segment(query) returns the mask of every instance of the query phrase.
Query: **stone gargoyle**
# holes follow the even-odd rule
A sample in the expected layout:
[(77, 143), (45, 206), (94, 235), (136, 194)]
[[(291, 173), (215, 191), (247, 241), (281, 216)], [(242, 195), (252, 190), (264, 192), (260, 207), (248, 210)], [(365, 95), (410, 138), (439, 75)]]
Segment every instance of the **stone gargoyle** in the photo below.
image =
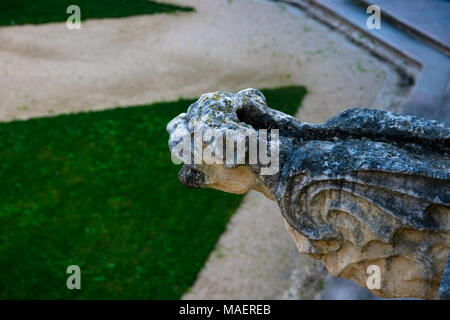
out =
[[(450, 244), (450, 124), (372, 109), (347, 109), (322, 124), (308, 124), (268, 107), (262, 93), (255, 89), (245, 89), (237, 93), (219, 92), (204, 94), (183, 113), (169, 123), (167, 129), (170, 135), (169, 144), (173, 157), (185, 162), (178, 176), (182, 183), (191, 187), (213, 188), (233, 193), (244, 193), (251, 189), (257, 190), (278, 203), (287, 228), (294, 239), (299, 251), (324, 262), (327, 269), (333, 275), (350, 279), (381, 297), (414, 297), (428, 299), (436, 299)], [(203, 134), (212, 129), (212, 133), (199, 138), (200, 144), (210, 157), (209, 161), (189, 161), (197, 156), (195, 146), (187, 153), (179, 148), (182, 139), (192, 137), (188, 145), (193, 146), (195, 132)], [(266, 147), (277, 166), (278, 170), (263, 170), (272, 165), (264, 161), (251, 161), (249, 136), (257, 138), (259, 152)], [(238, 145), (240, 141), (244, 146), (244, 155), (238, 156), (224, 152), (227, 145)], [(375, 267), (380, 272), (378, 282), (368, 283), (370, 272)], [(270, 135), (260, 134), (263, 129), (275, 132)]]

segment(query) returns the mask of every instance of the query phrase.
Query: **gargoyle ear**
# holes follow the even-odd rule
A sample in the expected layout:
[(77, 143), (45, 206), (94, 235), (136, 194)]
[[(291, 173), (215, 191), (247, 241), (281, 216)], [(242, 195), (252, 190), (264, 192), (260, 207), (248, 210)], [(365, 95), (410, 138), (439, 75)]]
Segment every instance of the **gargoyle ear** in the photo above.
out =
[(267, 105), (265, 97), (261, 91), (257, 89), (252, 88), (249, 88), (241, 90), (235, 94), (239, 97), (244, 100), (243, 103), (256, 103), (260, 104)]

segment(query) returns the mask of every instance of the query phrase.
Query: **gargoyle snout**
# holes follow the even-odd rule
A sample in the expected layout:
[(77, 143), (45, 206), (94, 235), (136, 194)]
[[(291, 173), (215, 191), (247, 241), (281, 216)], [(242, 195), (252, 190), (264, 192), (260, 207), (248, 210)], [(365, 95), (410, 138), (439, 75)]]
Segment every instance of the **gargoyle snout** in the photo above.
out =
[(204, 174), (188, 165), (183, 165), (183, 166), (179, 173), (178, 174), (178, 178), (181, 183), (186, 186), (194, 188), (199, 188), (203, 184), (205, 184), (205, 176)]

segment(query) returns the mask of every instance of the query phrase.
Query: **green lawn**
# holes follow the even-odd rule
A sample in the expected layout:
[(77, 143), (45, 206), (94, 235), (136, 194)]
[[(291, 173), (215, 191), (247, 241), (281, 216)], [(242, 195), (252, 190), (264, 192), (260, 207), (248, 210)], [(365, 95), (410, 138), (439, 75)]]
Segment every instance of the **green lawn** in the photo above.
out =
[(80, 7), (82, 20), (96, 18), (116, 18), (137, 15), (161, 13), (168, 13), (178, 11), (193, 11), (193, 8), (178, 6), (145, 0), (0, 0), (0, 25), (4, 25), (39, 24), (53, 22), (65, 22), (71, 14), (66, 13), (67, 8), (71, 5), (77, 5)]
[[(148, 105), (35, 119), (0, 124), (0, 298), (32, 298), (43, 299), (78, 298), (101, 299), (178, 299), (192, 284), (242, 197), (208, 189), (190, 189), (178, 183), (177, 176), (180, 167), (172, 164), (167, 143), (166, 124), (179, 113), (185, 112), (194, 99)], [(291, 114), (295, 113), (306, 91), (303, 87), (286, 87), (278, 89), (263, 90), (270, 106)], [(80, 265), (82, 290), (67, 290), (66, 285), (66, 267), (72, 264)]]

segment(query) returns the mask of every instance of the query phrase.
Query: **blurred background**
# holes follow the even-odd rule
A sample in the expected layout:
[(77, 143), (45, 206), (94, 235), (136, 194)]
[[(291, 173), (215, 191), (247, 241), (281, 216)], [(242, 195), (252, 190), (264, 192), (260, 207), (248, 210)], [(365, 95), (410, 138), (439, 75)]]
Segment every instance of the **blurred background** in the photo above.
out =
[[(300, 254), (286, 231), (277, 205), (255, 191), (241, 197), (213, 190), (194, 190), (183, 187), (177, 180), (178, 167), (171, 162), (165, 125), (205, 92), (221, 90), (235, 91), (250, 87), (261, 89), (271, 107), (293, 115), (302, 121), (317, 123), (328, 119), (347, 107), (375, 108), (450, 122), (450, 2), (445, 0), (379, 0), (165, 0), (160, 2), (143, 0), (1, 0), (0, 8), (0, 299), (375, 299), (372, 294), (350, 281), (330, 276), (321, 262)], [(68, 265), (78, 265), (81, 270), (81, 290), (67, 290)], [(366, 8), (374, 4), (380, 8), (380, 29), (372, 28), (375, 17)], [(75, 12), (66, 10), (72, 5), (79, 6), (81, 29), (73, 28)]]

